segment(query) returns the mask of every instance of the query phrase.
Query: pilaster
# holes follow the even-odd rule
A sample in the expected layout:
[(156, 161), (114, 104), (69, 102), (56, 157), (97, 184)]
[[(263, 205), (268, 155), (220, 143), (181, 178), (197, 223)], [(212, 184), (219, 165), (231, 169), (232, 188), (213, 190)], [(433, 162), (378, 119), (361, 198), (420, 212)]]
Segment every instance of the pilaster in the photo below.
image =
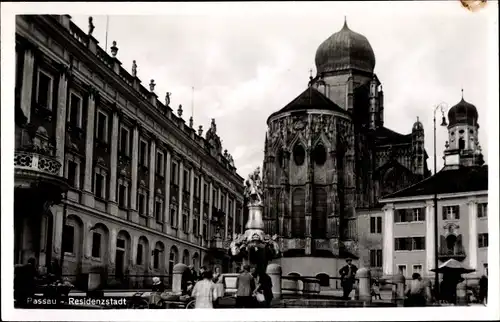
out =
[(199, 215), (199, 227), (197, 227), (198, 231), (198, 235), (202, 236), (203, 232), (203, 226), (204, 214), (204, 210), (205, 188), (204, 190), (205, 181), (203, 173), (200, 176), (200, 196)]
[(179, 181), (178, 210), (178, 221), (177, 219), (178, 225), (178, 231), (182, 230), (182, 219), (184, 207), (183, 204), (184, 203), (183, 199), (184, 179), (184, 174), (183, 176), (184, 170), (184, 166), (182, 158), (181, 158), (179, 162)]
[[(58, 94), (58, 98), (56, 122), (56, 157), (59, 162), (64, 165), (65, 157), (65, 149), (66, 127), (67, 102), (68, 84), (68, 80), (69, 72), (65, 69), (63, 69), (60, 74), (59, 79)], [(63, 172), (65, 167), (63, 165), (60, 170), (59, 176), (64, 176)]]
[(27, 48), (24, 52), (23, 77), (22, 82), (20, 104), (21, 102), (21, 108), (27, 120), (26, 122), (29, 123), (31, 114), (32, 102), (33, 83), (34, 73), (34, 54), (33, 50)]
[(156, 150), (156, 138), (152, 137), (150, 145), (149, 166), (149, 185), (148, 208), (148, 228), (155, 228), (156, 224), (155, 211), (155, 176), (156, 170), (155, 172)]
[(91, 87), (89, 91), (88, 101), (87, 116), (86, 138), (85, 157), (86, 155), (85, 164), (84, 189), (83, 194), (83, 203), (87, 206), (93, 208), (95, 200), (92, 191), (92, 185), (94, 172), (93, 169), (93, 156), (94, 144), (95, 122), (95, 103), (97, 92), (95, 88)]
[(225, 193), (225, 212), (224, 210), (225, 216), (225, 231), (224, 233), (225, 239), (230, 239), (228, 227), (229, 219), (229, 193), (227, 190)]
[(113, 112), (112, 117), (111, 141), (110, 144), (111, 151), (110, 152), (110, 176), (109, 193), (109, 197), (108, 208), (111, 215), (118, 216), (118, 209), (116, 197), (117, 182), (118, 156), (119, 129), (119, 112), (116, 108)]
[(133, 128), (132, 143), (132, 149), (131, 172), (131, 183), (130, 206), (130, 217), (131, 221), (135, 223), (139, 223), (139, 219), (137, 205), (137, 198), (138, 176), (138, 164), (139, 142), (139, 130), (137, 125)]
[(435, 231), (434, 226), (434, 208), (433, 201), (428, 201), (426, 204), (426, 215), (425, 219), (426, 233), (425, 243), (426, 255), (426, 268), (425, 273), (433, 276), (434, 272), (429, 271), (434, 268), (435, 264), (435, 256), (434, 243), (435, 239), (434, 232)]
[(392, 275), (394, 267), (394, 208), (393, 204), (390, 204), (385, 207), (384, 212), (384, 216), (383, 221), (384, 225), (383, 244), (383, 252), (382, 250), (383, 258), (383, 275)]
[(212, 222), (212, 212), (214, 200), (213, 199), (213, 184), (211, 181), (209, 184), (209, 204), (208, 215), (209, 227), (208, 232), (209, 236), (207, 236), (207, 240), (210, 240), (212, 236), (212, 230), (211, 232)]
[(194, 172), (193, 167), (191, 167), (189, 173), (189, 181), (190, 179), (189, 185), (190, 189), (189, 208), (188, 231), (189, 234), (194, 234), (195, 230), (195, 227), (193, 227), (194, 206), (194, 193), (195, 195), (194, 186)]
[(469, 246), (468, 250), (469, 266), (473, 269), (477, 269), (477, 259), (478, 243), (477, 220), (477, 203), (472, 200), (468, 202), (469, 212)]
[(171, 154), (169, 150), (166, 150), (166, 161), (165, 186), (165, 190), (164, 211), (164, 215), (163, 220), (164, 218), (163, 232), (167, 233), (170, 217), (170, 191), (171, 169)]

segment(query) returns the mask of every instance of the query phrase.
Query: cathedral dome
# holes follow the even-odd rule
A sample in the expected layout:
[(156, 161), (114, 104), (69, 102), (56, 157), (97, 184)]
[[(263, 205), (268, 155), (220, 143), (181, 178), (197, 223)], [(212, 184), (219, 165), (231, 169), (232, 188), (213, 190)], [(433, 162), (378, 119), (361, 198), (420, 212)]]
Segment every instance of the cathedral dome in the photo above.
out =
[(478, 113), (476, 108), (474, 105), (467, 102), (462, 98), (462, 100), (451, 108), (448, 113), (449, 125), (450, 127), (459, 124), (477, 125)]
[(375, 65), (375, 56), (372, 48), (366, 37), (349, 29), (345, 21), (343, 28), (338, 32), (333, 34), (318, 47), (315, 58), (316, 68), (318, 74), (349, 69), (354, 69), (371, 73), (373, 72)]

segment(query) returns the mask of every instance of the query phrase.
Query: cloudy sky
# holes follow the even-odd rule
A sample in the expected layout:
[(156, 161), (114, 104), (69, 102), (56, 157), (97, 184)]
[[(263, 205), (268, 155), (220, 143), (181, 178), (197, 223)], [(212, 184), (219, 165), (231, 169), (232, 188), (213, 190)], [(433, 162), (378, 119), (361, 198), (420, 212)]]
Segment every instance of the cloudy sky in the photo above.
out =
[[(183, 104), (186, 121), (191, 114), (192, 87), (194, 87), (194, 118), (196, 127), (201, 124), (207, 130), (211, 118), (215, 118), (224, 147), (233, 155), (239, 174), (244, 177), (256, 167), (262, 164), (266, 119), (273, 112), (280, 109), (306, 88), (310, 69), (315, 72), (314, 58), (317, 47), (332, 34), (340, 30), (345, 16), (351, 29), (366, 36), (373, 47), (376, 57), (375, 71), (383, 84), (385, 96), (385, 126), (402, 133), (409, 133), (417, 115), (423, 123), (426, 133), (426, 148), (430, 157), (428, 164), (432, 169), (432, 128), (433, 106), (444, 101), (451, 107), (460, 101), (462, 87), (466, 100), (477, 106), (479, 114), (480, 142), (488, 160), (488, 108), (493, 109), (490, 90), (497, 87), (491, 85), (491, 56), (496, 61), (497, 53), (493, 41), (497, 35), (490, 30), (498, 30), (496, 16), (487, 13), (494, 11), (493, 5), (483, 11), (472, 13), (462, 8), (456, 0), (443, 3), (410, 2), (398, 3), (316, 3), (296, 5), (292, 3), (233, 5), (199, 4), (179, 11), (171, 4), (158, 5), (158, 15), (144, 15), (146, 10), (137, 9), (138, 15), (123, 15), (119, 8), (109, 16), (108, 47), (116, 40), (119, 51), (117, 56), (129, 72), (133, 60), (137, 61), (139, 77), (145, 86), (154, 78), (158, 96), (162, 99), (167, 91), (172, 92), (172, 108)], [(101, 14), (97, 15), (87, 6), (84, 14), (80, 11), (69, 12), (77, 25), (87, 32), (89, 14), (94, 15), (95, 35), (104, 49), (107, 17)], [(437, 137), (438, 147), (438, 169), (442, 166), (442, 153), (447, 136), (446, 128), (439, 128)]]

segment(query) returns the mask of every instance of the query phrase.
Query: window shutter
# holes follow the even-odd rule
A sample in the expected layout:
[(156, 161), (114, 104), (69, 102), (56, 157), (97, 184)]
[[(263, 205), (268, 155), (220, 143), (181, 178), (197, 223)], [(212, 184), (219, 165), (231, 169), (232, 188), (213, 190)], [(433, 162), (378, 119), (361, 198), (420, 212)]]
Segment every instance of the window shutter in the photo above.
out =
[(448, 207), (444, 206), (442, 208), (442, 216), (443, 220), (446, 220), (447, 218), (447, 208)]
[(426, 221), (426, 208), (424, 207), (420, 209), (421, 213), (421, 219), (422, 221)]
[(460, 208), (459, 206), (455, 206), (455, 209), (456, 215), (455, 219), (458, 219), (456, 220), (460, 219)]

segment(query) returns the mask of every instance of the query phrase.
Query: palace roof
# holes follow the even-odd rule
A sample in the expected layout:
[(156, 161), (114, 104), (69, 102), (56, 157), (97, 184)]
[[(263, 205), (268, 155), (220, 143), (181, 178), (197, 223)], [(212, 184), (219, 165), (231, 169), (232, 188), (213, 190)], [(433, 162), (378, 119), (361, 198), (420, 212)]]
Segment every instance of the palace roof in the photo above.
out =
[(457, 169), (443, 169), (436, 174), (417, 183), (411, 186), (391, 194), (382, 197), (381, 199), (390, 199), (417, 196), (430, 195), (435, 193), (440, 194), (446, 194), (466, 192), (483, 191), (488, 190), (488, 165), (480, 166), (461, 167)]

